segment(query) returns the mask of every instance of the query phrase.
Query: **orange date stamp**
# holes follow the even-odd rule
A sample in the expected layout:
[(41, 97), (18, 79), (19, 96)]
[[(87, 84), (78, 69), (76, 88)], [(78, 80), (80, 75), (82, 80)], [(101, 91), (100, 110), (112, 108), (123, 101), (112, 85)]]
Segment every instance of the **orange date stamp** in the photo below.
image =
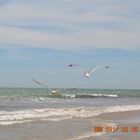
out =
[(140, 132), (140, 128), (136, 126), (129, 127), (127, 126), (123, 126), (119, 127), (115, 126), (104, 126), (106, 127), (100, 126), (96, 126), (93, 128), (93, 132), (103, 132), (110, 133), (120, 131), (118, 132), (127, 133), (132, 132), (133, 133)]

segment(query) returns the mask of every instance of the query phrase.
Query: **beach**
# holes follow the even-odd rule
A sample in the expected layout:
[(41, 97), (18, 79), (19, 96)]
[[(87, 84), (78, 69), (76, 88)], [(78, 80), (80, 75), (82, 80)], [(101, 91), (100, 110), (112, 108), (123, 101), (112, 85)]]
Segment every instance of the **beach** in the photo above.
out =
[(98, 116), (98, 119), (105, 120), (113, 122), (117, 124), (118, 130), (115, 132), (108, 132), (109, 138), (110, 136), (112, 140), (139, 140), (140, 136), (140, 117), (139, 119), (140, 114), (140, 110), (136, 111), (132, 111), (118, 112), (108, 113), (102, 114)]
[(139, 95), (140, 91), (120, 90), (87, 90), (87, 89), (76, 91), (71, 89), (65, 91), (62, 96), (58, 97), (50, 97), (48, 91), (41, 89), (0, 89), (0, 140), (126, 140), (139, 140), (140, 134), (140, 100)]
[(0, 140), (140, 140), (140, 0), (55, 0), (0, 0)]
[[(80, 139), (85, 140), (91, 140), (95, 139), (100, 140), (133, 140), (139, 140), (140, 137), (140, 120), (137, 120), (137, 124), (135, 121), (140, 115), (140, 110), (136, 111), (119, 112), (109, 113), (105, 113), (94, 117), (84, 118), (74, 118), (66, 120), (58, 121), (35, 121), (27, 123), (16, 124), (3, 126), (0, 126), (0, 139), (3, 140), (12, 140), (10, 139), (19, 140), (48, 140), (76, 140)], [(119, 127), (119, 129), (115, 132), (107, 132), (103, 133), (99, 132), (95, 132), (94, 129), (96, 127), (102, 126), (104, 131), (106, 126), (107, 127), (114, 127), (113, 123), (114, 124), (118, 124), (114, 126)], [(139, 131), (139, 132), (131, 132), (130, 129), (133, 127), (138, 127)], [(122, 132), (121, 128), (123, 128), (124, 127), (129, 127), (129, 132)]]

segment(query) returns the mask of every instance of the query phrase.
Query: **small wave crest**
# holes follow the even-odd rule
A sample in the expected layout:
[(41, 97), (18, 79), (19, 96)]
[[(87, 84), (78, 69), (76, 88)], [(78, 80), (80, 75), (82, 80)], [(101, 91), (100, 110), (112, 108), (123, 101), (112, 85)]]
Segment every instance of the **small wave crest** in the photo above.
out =
[(112, 94), (98, 94), (90, 93), (92, 94), (86, 93), (78, 93), (76, 94), (53, 94), (48, 96), (51, 97), (64, 98), (114, 98), (118, 97), (118, 95)]
[(80, 94), (74, 95), (78, 98), (98, 98), (99, 97), (106, 98), (109, 97), (107, 98), (112, 97), (110, 98), (118, 97), (118, 95), (112, 94), (91, 94), (83, 93), (85, 94)]

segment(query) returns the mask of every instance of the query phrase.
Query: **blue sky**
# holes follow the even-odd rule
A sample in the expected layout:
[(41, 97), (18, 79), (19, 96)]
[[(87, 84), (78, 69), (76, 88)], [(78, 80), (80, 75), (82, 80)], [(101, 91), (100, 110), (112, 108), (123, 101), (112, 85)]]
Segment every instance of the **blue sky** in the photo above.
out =
[[(0, 0), (0, 63), (1, 67), (0, 72), (0, 87), (40, 87), (32, 83), (31, 79), (34, 78), (45, 83), (51, 87), (74, 87), (97, 88), (140, 88), (140, 17), (139, 0), (106, 0), (104, 1), (92, 0), (16, 0)], [(95, 65), (100, 64), (105, 65), (109, 65), (110, 69), (99, 70), (90, 79), (85, 79), (79, 70), (69, 68), (68, 65), (72, 63), (77, 63), (82, 65), (86, 69), (90, 69)]]

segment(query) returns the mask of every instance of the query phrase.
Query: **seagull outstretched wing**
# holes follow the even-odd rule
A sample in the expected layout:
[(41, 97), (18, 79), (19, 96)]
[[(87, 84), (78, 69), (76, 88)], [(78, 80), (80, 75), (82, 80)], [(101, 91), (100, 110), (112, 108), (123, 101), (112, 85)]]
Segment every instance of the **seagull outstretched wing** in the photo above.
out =
[(51, 89), (46, 85), (39, 82), (34, 79), (32, 79), (32, 81), (48, 89), (52, 92), (54, 90)]
[(110, 68), (108, 66), (98, 65), (97, 65), (89, 71), (89, 74), (91, 74), (97, 70), (103, 68)]

